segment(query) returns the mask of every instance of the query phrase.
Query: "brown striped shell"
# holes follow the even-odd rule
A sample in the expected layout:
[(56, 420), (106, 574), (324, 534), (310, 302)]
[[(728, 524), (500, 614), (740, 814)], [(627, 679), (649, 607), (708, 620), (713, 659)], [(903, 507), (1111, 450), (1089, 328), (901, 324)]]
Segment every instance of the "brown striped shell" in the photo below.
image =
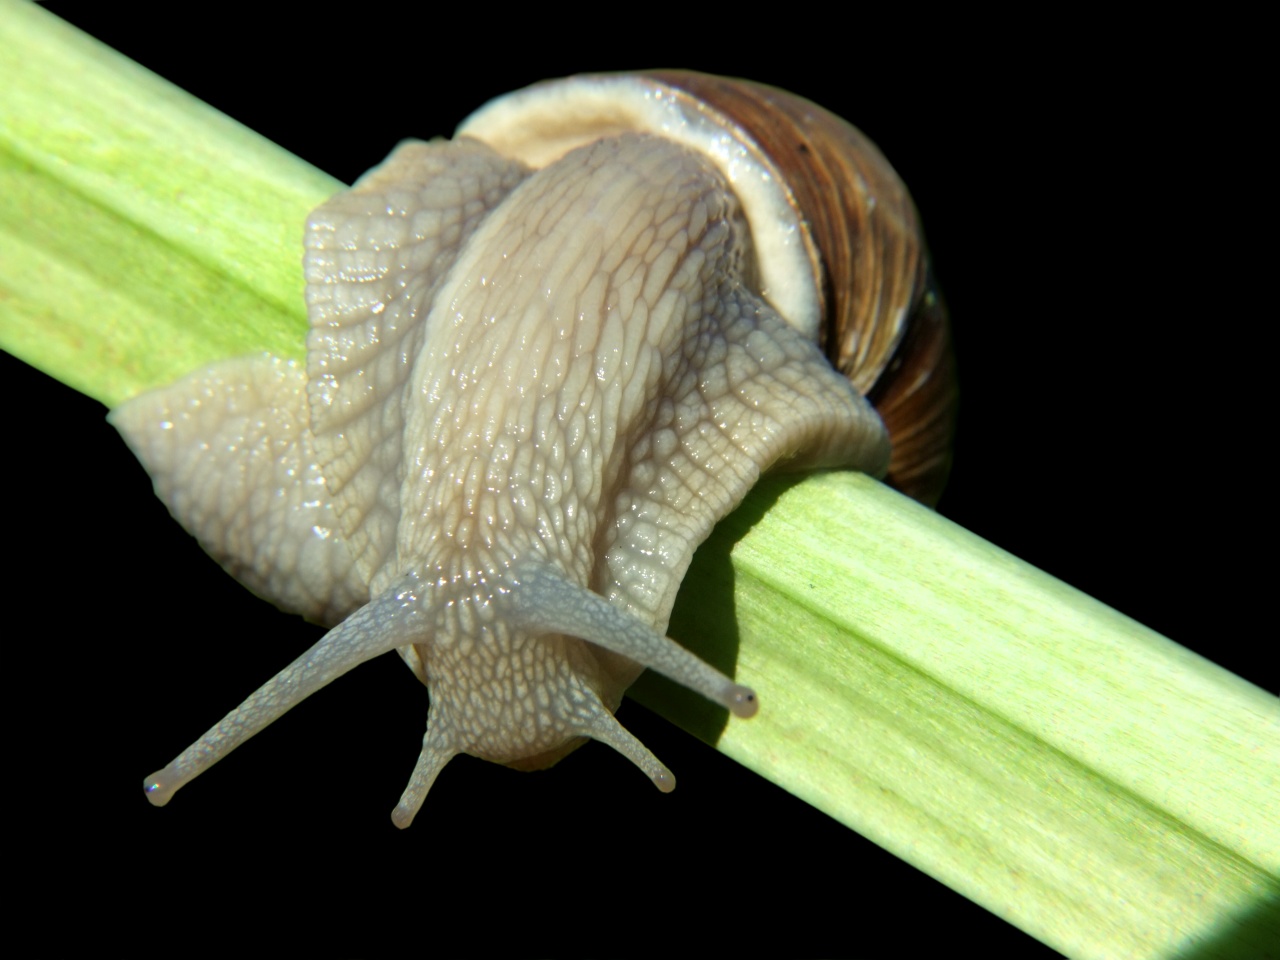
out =
[[(934, 285), (918, 216), (904, 184), (876, 146), (848, 122), (800, 96), (754, 82), (684, 71), (656, 71), (632, 75), (576, 77), (537, 85), (495, 101), (467, 120), (458, 130), (537, 167), (596, 137), (637, 129), (685, 140), (707, 151), (736, 186), (734, 151), (750, 156), (777, 185), (794, 215), (794, 230), (811, 276), (813, 320), (796, 319), (797, 310), (764, 291), (780, 313), (815, 336), (834, 366), (874, 403), (888, 430), (893, 449), (886, 482), (930, 506), (940, 497), (949, 470), (955, 422), (956, 381), (945, 308)], [(744, 201), (754, 231), (762, 232), (748, 196)], [(680, 129), (686, 123), (700, 130), (692, 135)]]

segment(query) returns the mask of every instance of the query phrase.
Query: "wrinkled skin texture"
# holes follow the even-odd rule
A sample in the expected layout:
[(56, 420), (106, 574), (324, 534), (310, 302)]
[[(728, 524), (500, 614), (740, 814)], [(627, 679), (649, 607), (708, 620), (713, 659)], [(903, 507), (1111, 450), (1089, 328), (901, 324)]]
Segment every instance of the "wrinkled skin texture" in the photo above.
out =
[(306, 369), (267, 356), (226, 362), (123, 405), (111, 414), (173, 513), (232, 574), (274, 603), (335, 628), (145, 784), (156, 804), (313, 691), (367, 658), (396, 648), (430, 690), (429, 724), (417, 768), (392, 818), (408, 825), (443, 764), (461, 752), (525, 768), (548, 765), (590, 736), (621, 750), (665, 790), (675, 785), (671, 773), (612, 717), (624, 690), (647, 665), (748, 717), (756, 709), (753, 695), (661, 635), (692, 552), (769, 466), (850, 466), (884, 471), (889, 447), (876, 413), (760, 295), (747, 223), (723, 178), (693, 152), (657, 137), (623, 135), (580, 148), (536, 173), (474, 141), (406, 143), (353, 188), (317, 209), (308, 222), (306, 268), (311, 325)]

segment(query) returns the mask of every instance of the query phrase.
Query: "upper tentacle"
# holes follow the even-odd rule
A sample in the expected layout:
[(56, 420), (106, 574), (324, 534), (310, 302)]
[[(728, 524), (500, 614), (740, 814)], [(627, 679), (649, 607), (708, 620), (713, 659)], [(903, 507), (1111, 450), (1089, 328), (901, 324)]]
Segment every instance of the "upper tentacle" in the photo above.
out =
[(401, 646), (427, 638), (419, 600), (410, 586), (390, 591), (364, 605), (246, 699), (163, 769), (147, 778), (143, 785), (153, 805), (166, 805), (173, 793), (310, 695), (366, 660)]

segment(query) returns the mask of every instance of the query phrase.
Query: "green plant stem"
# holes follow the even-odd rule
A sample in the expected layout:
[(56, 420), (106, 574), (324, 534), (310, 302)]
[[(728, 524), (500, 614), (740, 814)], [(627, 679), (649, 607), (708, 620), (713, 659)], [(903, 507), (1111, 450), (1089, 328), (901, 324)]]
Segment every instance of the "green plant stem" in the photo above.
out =
[[(861, 475), (827, 474), (795, 482), (766, 480), (700, 551), (686, 582), (702, 600), (678, 604), (671, 631), (736, 653), (738, 676), (759, 690), (764, 710), (754, 722), (727, 724), (695, 697), (651, 677), (637, 685), (635, 695), (740, 761), (1071, 957), (1178, 956), (1195, 952), (1266, 956), (1280, 884), (1280, 701)], [(262, 350), (300, 358), (305, 327), (299, 243), (305, 213), (341, 186), (336, 181), (35, 7), (2, 2), (0, 48), (25, 52), (0, 61), (0, 346), (109, 406), (221, 357)]]

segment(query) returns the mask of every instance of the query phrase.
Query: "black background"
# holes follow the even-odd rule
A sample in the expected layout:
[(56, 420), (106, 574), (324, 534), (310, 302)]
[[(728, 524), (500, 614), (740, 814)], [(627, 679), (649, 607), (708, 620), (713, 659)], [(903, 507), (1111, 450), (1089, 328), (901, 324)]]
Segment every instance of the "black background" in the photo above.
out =
[[(1252, 251), (1252, 224), (1264, 205), (1251, 159), (1256, 118), (1248, 82), (1214, 36), (1159, 36), (1114, 25), (918, 24), (888, 32), (771, 25), (729, 39), (673, 8), (652, 8), (622, 42), (602, 23), (509, 22), (484, 9), (457, 27), (383, 15), (273, 24), (214, 5), (187, 23), (104, 5), (55, 11), (194, 94), (347, 182), (380, 160), (400, 138), (442, 135), (489, 97), (552, 75), (670, 65), (744, 76), (789, 88), (851, 119), (878, 143), (914, 192), (951, 310), (963, 391), (954, 476), (940, 510), (958, 523), (1272, 691), (1275, 624), (1259, 626), (1272, 518), (1267, 342), (1269, 264)], [(421, 687), (393, 656), (367, 664), (286, 717), (157, 812), (142, 799), (140, 782), (319, 635), (239, 589), (172, 523), (95, 403), (3, 356), (10, 418), (11, 549), (20, 569), (8, 633), (6, 677), (28, 700), (19, 738), (26, 792), (14, 797), (51, 841), (20, 870), (38, 900), (105, 883), (130, 888), (127, 910), (86, 907), (94, 934), (166, 942), (239, 940), (263, 923), (266, 942), (372, 954), (402, 943), (430, 952), (648, 953), (688, 947), (830, 955), (950, 953), (958, 942), (983, 943), (986, 955), (1034, 955), (1039, 946), (1012, 927), (633, 704), (620, 718), (676, 772), (681, 788), (663, 797), (607, 748), (590, 745), (547, 774), (523, 775), (461, 757), (446, 769), (413, 829), (395, 832), (388, 817), (417, 754), (425, 708)], [(86, 934), (73, 924), (53, 931), (54, 940)]]

